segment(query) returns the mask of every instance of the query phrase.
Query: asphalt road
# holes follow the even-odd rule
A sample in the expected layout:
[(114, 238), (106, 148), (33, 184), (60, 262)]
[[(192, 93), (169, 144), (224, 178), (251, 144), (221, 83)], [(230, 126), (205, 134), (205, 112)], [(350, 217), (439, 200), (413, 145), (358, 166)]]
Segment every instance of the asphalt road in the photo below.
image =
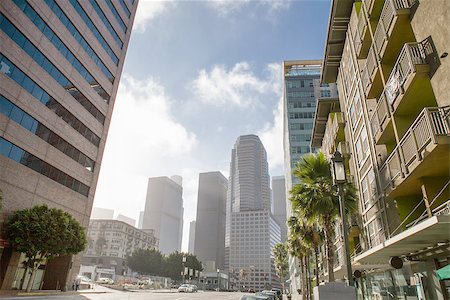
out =
[(83, 292), (76, 294), (38, 295), (29, 296), (1, 297), (4, 300), (48, 300), (145, 300), (197, 300), (204, 299), (213, 300), (217, 299), (234, 300), (238, 300), (244, 294), (240, 293), (233, 293), (208, 291), (206, 292), (200, 291), (196, 293), (179, 293), (175, 292), (169, 293), (161, 293), (148, 291), (128, 292), (117, 291), (105, 288), (102, 288), (99, 292), (98, 288), (94, 294), (93, 291)]

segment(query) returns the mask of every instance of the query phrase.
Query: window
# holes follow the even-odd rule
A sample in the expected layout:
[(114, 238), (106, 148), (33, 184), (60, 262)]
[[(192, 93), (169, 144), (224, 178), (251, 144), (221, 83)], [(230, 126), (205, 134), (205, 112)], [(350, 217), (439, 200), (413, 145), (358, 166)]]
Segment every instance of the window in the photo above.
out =
[(113, 4), (111, 0), (106, 0), (106, 2), (114, 16), (124, 32), (126, 33), (127, 29), (127, 28)]
[(322, 98), (327, 97), (331, 97), (331, 93), (330, 90), (321, 90), (321, 96)]
[[(102, 10), (99, 6), (97, 2), (97, 0), (89, 0), (89, 1), (93, 7), (99, 17), (110, 33), (118, 45), (121, 50), (123, 46), (123, 42), (122, 41), (112, 26)], [(75, 0), (71, 0), (73, 1)], [(78, 1), (80, 0), (76, 0)]]

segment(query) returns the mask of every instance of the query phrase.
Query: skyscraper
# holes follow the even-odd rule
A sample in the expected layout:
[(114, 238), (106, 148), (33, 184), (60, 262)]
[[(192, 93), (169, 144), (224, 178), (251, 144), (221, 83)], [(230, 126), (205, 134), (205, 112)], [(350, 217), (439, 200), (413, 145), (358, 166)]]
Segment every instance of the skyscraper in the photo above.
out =
[(173, 179), (166, 177), (159, 177), (149, 178), (145, 208), (142, 227), (143, 230), (155, 230), (155, 235), (159, 240), (159, 249), (162, 253), (167, 254), (177, 251), (181, 251), (183, 220), (183, 211), (182, 182), (180, 176), (172, 176)]
[[(63, 209), (75, 217), (86, 228), (88, 224), (105, 143), (138, 1), (87, 1), (73, 0), (63, 1), (51, 0), (41, 1), (5, 0), (0, 2), (0, 167), (0, 188), (3, 193), (3, 218), (14, 211), (40, 204)], [(77, 275), (80, 257), (64, 256), (46, 262), (45, 271), (39, 270), (33, 288), (56, 289), (64, 286)], [(15, 254), (0, 238), (0, 284), (2, 289), (17, 288), (24, 270), (19, 252)]]
[[(296, 60), (294, 61), (284, 61), (283, 66), (284, 81), (283, 88), (283, 102), (284, 114), (283, 131), (285, 179), (286, 181), (286, 194), (288, 198), (289, 192), (296, 181), (292, 173), (296, 163), (302, 156), (315, 150), (310, 147), (315, 116), (315, 110), (318, 99), (337, 99), (337, 89), (335, 84), (320, 84), (321, 60)], [(301, 287), (299, 274), (298, 265), (295, 258), (290, 257), (289, 263), (291, 291), (296, 291)], [(286, 207), (287, 219), (292, 215), (290, 202), (286, 200)], [(326, 119), (317, 122), (326, 122)]]
[(227, 179), (219, 172), (199, 173), (198, 199), (197, 204), (196, 232), (194, 253), (203, 264), (206, 272), (216, 272), (216, 268), (224, 269), (224, 255), (226, 207)]
[(258, 290), (279, 285), (274, 269), (272, 249), (276, 243), (280, 242), (280, 228), (271, 213), (269, 178), (267, 156), (265, 149), (257, 135), (245, 135), (238, 138), (232, 151), (230, 167), (230, 176), (227, 194), (225, 247), (225, 263), (230, 275), (230, 282), (231, 288), (251, 288)]
[(287, 239), (287, 228), (286, 201), (287, 201), (286, 197), (285, 176), (273, 176), (272, 179), (272, 211), (274, 219), (276, 220), (280, 227), (281, 235), (281, 241), (284, 243)]
[(189, 238), (188, 249), (188, 253), (194, 253), (195, 243), (196, 224), (196, 221), (192, 221), (190, 222), (189, 233)]

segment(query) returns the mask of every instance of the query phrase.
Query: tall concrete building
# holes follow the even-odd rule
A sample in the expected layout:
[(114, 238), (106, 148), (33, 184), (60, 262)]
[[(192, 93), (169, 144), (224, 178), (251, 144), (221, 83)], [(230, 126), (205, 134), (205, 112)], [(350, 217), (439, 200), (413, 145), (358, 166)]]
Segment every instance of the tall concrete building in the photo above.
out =
[(286, 203), (287, 199), (286, 197), (285, 176), (273, 176), (272, 179), (272, 213), (274, 218), (277, 222), (280, 227), (281, 235), (281, 241), (284, 243), (287, 239), (287, 224)]
[(159, 177), (149, 178), (145, 208), (142, 226), (142, 230), (155, 230), (155, 235), (159, 240), (159, 249), (162, 253), (167, 254), (177, 251), (181, 251), (183, 220), (183, 211), (182, 182), (180, 176), (174, 176), (175, 181), (167, 177)]
[(188, 253), (194, 253), (195, 245), (196, 227), (196, 221), (192, 221), (190, 222), (189, 233), (188, 249)]
[[(408, 299), (449, 299), (448, 281), (440, 280), (437, 275), (439, 269), (449, 265), (450, 181), (450, 131), (449, 116), (450, 94), (450, 59), (448, 55), (450, 47), (450, 26), (441, 26), (450, 22), (450, 1), (398, 1), (388, 0), (352, 1), (332, 0), (330, 17), (322, 75), (322, 82), (337, 82), (339, 97), (337, 103), (319, 102), (317, 109), (317, 119), (328, 119), (327, 124), (315, 124), (313, 146), (318, 147), (330, 155), (337, 149), (344, 153), (351, 178), (358, 190), (359, 227), (350, 238), (352, 268), (363, 272), (358, 291), (367, 299), (379, 294), (381, 286), (394, 299), (408, 295)], [(335, 276), (339, 278), (345, 274), (342, 253), (338, 250), (336, 254)], [(404, 262), (395, 269), (390, 263), (393, 256)], [(341, 235), (337, 227), (336, 236)]]
[[(120, 78), (138, 1), (87, 1), (71, 0), (67, 1), (51, 0), (42, 1), (4, 0), (0, 2), (0, 187), (3, 193), (2, 220), (14, 211), (40, 204), (63, 209), (75, 217), (84, 227), (88, 225), (104, 148)], [(64, 288), (78, 273), (80, 257), (64, 256), (47, 261), (45, 268), (39, 270), (32, 289), (53, 289)], [(20, 253), (13, 253), (4, 240), (0, 238), (0, 285), (2, 289), (17, 288), (24, 270)]]
[(279, 282), (274, 269), (272, 250), (275, 244), (281, 241), (281, 235), (280, 228), (271, 213), (269, 175), (266, 150), (257, 135), (243, 135), (238, 138), (232, 151), (230, 167), (230, 174), (227, 194), (226, 213), (225, 258), (225, 265), (230, 275), (230, 285), (231, 289), (251, 288), (258, 290), (266, 289), (272, 286), (279, 286)]
[(216, 272), (216, 268), (224, 269), (225, 226), (226, 210), (227, 179), (219, 172), (199, 173), (199, 181), (197, 207), (196, 232), (194, 253), (203, 264), (205, 272)]
[[(312, 130), (315, 118), (315, 111), (318, 99), (337, 99), (337, 89), (336, 84), (320, 84), (321, 60), (296, 60), (294, 61), (284, 61), (283, 66), (283, 135), (284, 151), (285, 185), (287, 198), (289, 198), (289, 193), (292, 189), (293, 184), (297, 183), (296, 178), (291, 174), (296, 164), (302, 156), (308, 153), (314, 152), (316, 149), (311, 147)], [(290, 257), (289, 261), (290, 283), (291, 289), (294, 293), (301, 288), (298, 263), (295, 258)], [(287, 219), (292, 216), (292, 212), (289, 199), (286, 203), (286, 209)]]

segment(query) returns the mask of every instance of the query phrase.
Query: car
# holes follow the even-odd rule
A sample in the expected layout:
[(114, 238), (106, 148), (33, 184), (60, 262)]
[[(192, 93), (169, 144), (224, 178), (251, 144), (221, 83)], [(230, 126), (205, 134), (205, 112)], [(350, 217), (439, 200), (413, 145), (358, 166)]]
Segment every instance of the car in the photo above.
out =
[(192, 291), (194, 292), (198, 292), (198, 288), (197, 285), (191, 284), (189, 285), (192, 287)]
[(266, 290), (263, 291), (259, 293), (256, 293), (256, 295), (260, 296), (264, 296), (268, 297), (267, 299), (273, 300), (277, 300), (277, 296), (276, 293)]
[(193, 287), (189, 284), (183, 284), (178, 288), (178, 292), (193, 292)]
[(98, 279), (97, 282), (97, 283), (104, 284), (114, 284), (114, 280), (110, 278), (102, 277)]
[(278, 299), (282, 299), (282, 293), (281, 289), (277, 288), (272, 288), (271, 291), (276, 293), (276, 294), (278, 298)]

